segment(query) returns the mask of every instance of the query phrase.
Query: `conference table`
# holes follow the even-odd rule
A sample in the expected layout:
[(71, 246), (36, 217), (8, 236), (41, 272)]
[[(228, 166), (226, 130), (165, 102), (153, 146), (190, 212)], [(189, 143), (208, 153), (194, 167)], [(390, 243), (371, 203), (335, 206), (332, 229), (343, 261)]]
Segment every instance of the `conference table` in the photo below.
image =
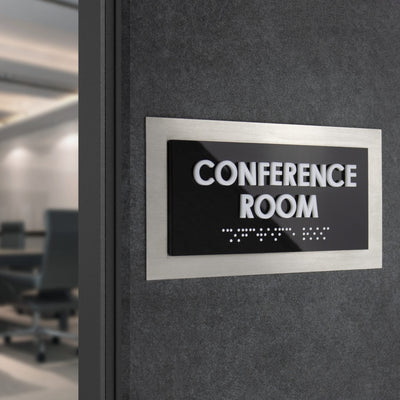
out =
[(32, 267), (41, 265), (43, 257), (43, 250), (36, 248), (12, 249), (0, 249), (0, 267), (6, 267), (12, 265), (13, 267), (18, 266), (22, 268), (31, 266)]

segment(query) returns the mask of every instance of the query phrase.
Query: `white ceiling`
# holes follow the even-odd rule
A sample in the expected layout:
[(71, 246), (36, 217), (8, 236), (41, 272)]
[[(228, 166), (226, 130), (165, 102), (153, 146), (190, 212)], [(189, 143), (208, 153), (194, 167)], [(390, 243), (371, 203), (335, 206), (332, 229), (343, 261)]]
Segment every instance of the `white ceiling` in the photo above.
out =
[(78, 0), (0, 0), (0, 125), (6, 125), (61, 106), (75, 97), (77, 101), (78, 79)]

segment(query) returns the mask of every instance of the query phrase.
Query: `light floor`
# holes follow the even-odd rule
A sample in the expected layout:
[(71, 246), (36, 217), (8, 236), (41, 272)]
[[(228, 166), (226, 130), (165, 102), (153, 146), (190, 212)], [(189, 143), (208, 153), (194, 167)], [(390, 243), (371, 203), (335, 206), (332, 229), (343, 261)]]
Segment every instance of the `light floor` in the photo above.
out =
[[(76, 343), (63, 341), (59, 346), (49, 343), (47, 347), (47, 362), (40, 364), (35, 361), (35, 344), (28, 338), (13, 340), (10, 345), (5, 346), (0, 338), (0, 400), (78, 400), (78, 358), (76, 354)], [(8, 326), (12, 327), (16, 325), (29, 325), (30, 317), (16, 314), (11, 306), (0, 307), (0, 329), (3, 330)], [(76, 332), (78, 328), (78, 318), (73, 316), (70, 320), (70, 330)], [(43, 324), (47, 326), (58, 327), (55, 320), (45, 320)]]

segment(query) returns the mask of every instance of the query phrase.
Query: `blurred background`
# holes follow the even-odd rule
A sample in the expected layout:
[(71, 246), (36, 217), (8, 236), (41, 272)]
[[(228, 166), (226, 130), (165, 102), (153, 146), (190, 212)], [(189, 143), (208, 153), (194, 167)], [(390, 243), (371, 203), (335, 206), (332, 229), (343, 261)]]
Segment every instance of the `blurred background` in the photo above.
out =
[(77, 399), (78, 371), (78, 299), (77, 276), (78, 164), (78, 0), (0, 0), (0, 245), (0, 399), (20, 400)]

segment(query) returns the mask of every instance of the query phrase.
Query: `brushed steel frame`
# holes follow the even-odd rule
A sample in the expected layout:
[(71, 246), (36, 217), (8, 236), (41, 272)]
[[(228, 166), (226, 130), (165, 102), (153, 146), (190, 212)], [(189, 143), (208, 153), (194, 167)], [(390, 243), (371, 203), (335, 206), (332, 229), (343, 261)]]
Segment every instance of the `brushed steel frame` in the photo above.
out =
[[(368, 129), (312, 126), (184, 119), (146, 117), (146, 190), (147, 266), (147, 280), (211, 277), (285, 273), (289, 273), (382, 268), (382, 179), (381, 130)], [(168, 256), (167, 251), (167, 141), (172, 139), (181, 140), (214, 141), (303, 145), (368, 148), (369, 249), (365, 250), (281, 253), (187, 256)]]

